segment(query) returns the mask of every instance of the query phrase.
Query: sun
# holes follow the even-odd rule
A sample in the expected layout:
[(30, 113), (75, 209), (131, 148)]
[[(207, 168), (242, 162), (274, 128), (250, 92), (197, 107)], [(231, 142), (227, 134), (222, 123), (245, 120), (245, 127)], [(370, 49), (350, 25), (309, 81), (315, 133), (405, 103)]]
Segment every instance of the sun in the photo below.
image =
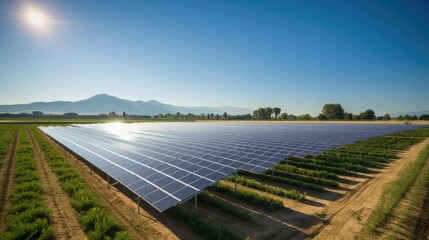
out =
[(27, 24), (34, 29), (42, 32), (47, 30), (49, 26), (50, 21), (48, 16), (42, 11), (33, 7), (29, 8), (27, 8), (24, 14), (24, 17)]

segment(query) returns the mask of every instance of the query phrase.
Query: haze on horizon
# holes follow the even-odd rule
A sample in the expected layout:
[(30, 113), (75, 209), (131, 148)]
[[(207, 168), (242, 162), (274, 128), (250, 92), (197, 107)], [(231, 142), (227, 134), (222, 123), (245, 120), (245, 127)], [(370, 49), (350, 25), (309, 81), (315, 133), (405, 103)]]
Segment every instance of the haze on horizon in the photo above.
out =
[[(38, 1), (0, 1), (0, 104), (9, 104), (59, 100), (72, 101), (84, 99), (97, 94), (104, 93), (131, 100), (155, 100), (165, 103), (184, 106), (231, 106), (251, 108), (277, 106), (287, 113), (317, 115), (325, 103), (341, 103), (347, 112), (358, 113), (371, 107), (378, 115), (395, 112), (429, 110), (429, 1), (186, 1), (64, 1), (42, 0)], [(37, 12), (25, 13), (29, 3)]]

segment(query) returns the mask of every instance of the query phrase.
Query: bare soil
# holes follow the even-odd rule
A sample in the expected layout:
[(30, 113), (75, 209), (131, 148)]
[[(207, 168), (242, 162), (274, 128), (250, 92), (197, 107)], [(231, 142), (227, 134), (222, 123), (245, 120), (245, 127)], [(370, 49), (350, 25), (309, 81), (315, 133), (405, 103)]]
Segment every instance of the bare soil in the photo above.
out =
[(19, 129), (17, 129), (14, 138), (11, 143), (9, 149), (6, 154), (3, 163), (0, 173), (0, 230), (4, 229), (5, 219), (6, 215), (10, 205), (10, 199), (9, 201), (10, 194), (14, 184), (14, 172), (16, 152), (18, 143), (19, 133)]
[[(385, 184), (395, 180), (402, 169), (406, 165), (417, 158), (419, 152), (423, 150), (425, 146), (429, 143), (429, 139), (425, 139), (424, 141), (412, 147), (410, 150), (400, 154), (400, 158), (396, 160), (384, 169), (367, 181), (356, 186), (354, 190), (336, 202), (326, 208), (324, 221), (317, 225), (305, 231), (311, 234), (316, 239), (353, 239), (361, 230), (364, 224), (381, 197)], [(296, 239), (302, 238), (299, 234)]]
[(82, 230), (77, 218), (77, 214), (70, 204), (70, 199), (66, 193), (62, 190), (58, 181), (57, 177), (45, 160), (39, 145), (35, 140), (30, 131), (26, 130), (36, 154), (36, 165), (41, 184), (44, 190), (43, 197), (46, 205), (50, 210), (50, 219), (55, 231), (55, 235), (56, 239), (85, 239), (86, 235)]

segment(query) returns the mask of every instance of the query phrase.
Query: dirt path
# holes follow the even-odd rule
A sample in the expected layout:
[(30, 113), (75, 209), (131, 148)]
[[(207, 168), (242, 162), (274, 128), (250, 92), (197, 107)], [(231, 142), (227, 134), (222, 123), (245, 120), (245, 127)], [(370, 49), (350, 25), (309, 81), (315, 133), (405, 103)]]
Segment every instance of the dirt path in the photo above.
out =
[[(373, 178), (364, 183), (359, 185), (355, 190), (331, 205), (326, 211), (326, 216), (323, 222), (308, 230), (313, 233), (314, 239), (352, 239), (359, 233), (374, 207), (375, 207), (382, 194), (383, 188), (385, 184), (390, 182), (397, 178), (398, 174), (407, 163), (416, 159), (420, 151), (429, 143), (429, 139), (425, 139), (424, 141), (414, 146), (408, 151), (400, 155), (400, 159), (395, 160), (391, 165), (383, 170)], [(303, 237), (299, 235), (295, 237), (299, 239)]]
[(82, 230), (75, 213), (74, 209), (69, 204), (70, 200), (66, 193), (61, 188), (55, 174), (44, 159), (42, 151), (29, 130), (27, 129), (28, 136), (36, 154), (36, 165), (38, 174), (40, 177), (40, 181), (44, 191), (43, 197), (47, 207), (51, 210), (50, 214), (50, 218), (55, 231), (55, 235), (56, 239), (85, 239), (86, 235)]
[[(107, 207), (106, 210), (115, 216), (124, 228), (124, 230), (136, 239), (201, 239), (186, 224), (173, 219), (170, 215), (153, 211), (146, 207), (140, 208), (140, 213), (137, 212), (137, 204), (126, 196), (113, 187), (107, 188), (107, 182), (95, 173), (90, 173), (88, 167), (84, 164), (77, 160), (62, 148), (44, 135), (48, 141), (52, 143), (72, 167), (77, 170), (88, 185), (88, 186), (100, 201)], [(180, 230), (173, 232), (171, 229)]]
[(11, 143), (8, 151), (5, 157), (0, 173), (0, 230), (4, 228), (5, 218), (7, 214), (7, 210), (9, 207), (9, 199), (10, 193), (14, 183), (14, 170), (16, 153), (19, 135), (19, 129), (17, 129), (14, 138)]

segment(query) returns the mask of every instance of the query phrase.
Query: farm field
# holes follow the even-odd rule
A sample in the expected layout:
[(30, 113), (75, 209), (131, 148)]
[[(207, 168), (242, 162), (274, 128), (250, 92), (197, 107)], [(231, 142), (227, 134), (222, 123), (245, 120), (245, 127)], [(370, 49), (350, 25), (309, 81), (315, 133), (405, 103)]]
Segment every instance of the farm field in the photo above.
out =
[[(193, 213), (195, 208), (193, 199), (162, 214), (141, 201), (139, 209), (132, 194), (109, 185), (106, 177), (91, 169), (48, 138), (34, 125), (5, 125), (0, 125), (1, 188), (0, 203), (0, 239), (20, 239), (24, 238), (67, 239), (77, 238), (102, 239), (228, 239), (290, 239), (318, 238), (323, 239), (343, 239), (357, 237), (382, 196), (385, 184), (394, 181), (406, 166), (414, 162), (418, 155), (429, 143), (429, 131), (428, 127), (388, 136), (374, 138), (326, 151), (317, 156), (292, 157), (276, 165), (274, 170), (258, 174), (239, 171), (237, 180), (232, 176), (207, 189), (198, 196), (197, 214)], [(387, 217), (389, 226), (395, 226), (395, 216), (401, 216), (400, 211), (410, 208), (424, 209), (428, 204), (417, 200), (428, 196), (414, 197), (418, 193), (414, 190), (406, 193), (407, 198), (416, 200), (414, 205), (401, 204), (402, 210), (396, 208)], [(385, 232), (374, 231), (367, 233), (376, 238), (394, 234), (400, 235), (402, 231), (392, 227)], [(418, 179), (411, 189), (426, 189), (423, 183), (426, 175), (417, 173)], [(427, 169), (427, 157), (421, 163)], [(426, 216), (407, 216), (422, 219)], [(15, 226), (17, 221), (25, 224)], [(425, 223), (417, 220), (420, 225)]]

